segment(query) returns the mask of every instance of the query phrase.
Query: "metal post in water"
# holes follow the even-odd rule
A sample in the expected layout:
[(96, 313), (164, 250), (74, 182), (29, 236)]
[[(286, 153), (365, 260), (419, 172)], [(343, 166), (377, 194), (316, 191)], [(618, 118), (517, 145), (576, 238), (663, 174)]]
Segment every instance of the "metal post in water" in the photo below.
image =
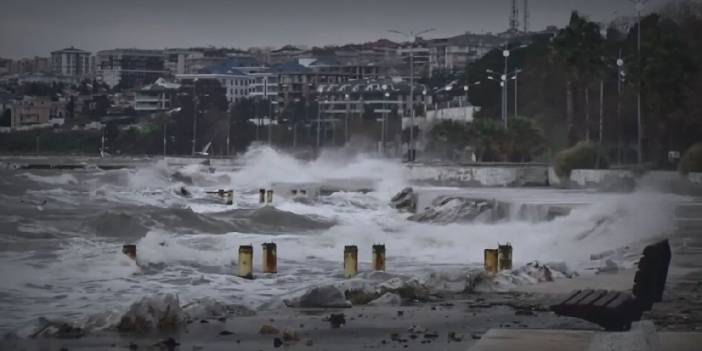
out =
[(356, 245), (345, 246), (344, 251), (344, 278), (351, 278), (355, 276), (358, 272), (358, 263), (357, 259), (358, 249)]
[(262, 188), (260, 189), (259, 190), (259, 203), (261, 204), (265, 203), (266, 194), (266, 190)]
[(277, 247), (275, 243), (262, 243), (263, 253), (262, 255), (263, 259), (263, 273), (277, 273)]
[(272, 204), (273, 200), (273, 190), (268, 190), (266, 193), (266, 203), (268, 204)]
[(498, 269), (499, 271), (512, 269), (512, 247), (510, 243), (505, 244), (507, 245), (498, 245)]
[(385, 245), (381, 244), (373, 245), (372, 252), (373, 253), (372, 260), (372, 266), (374, 271), (385, 271)]
[(136, 260), (137, 251), (136, 250), (136, 245), (134, 244), (125, 244), (127, 245), (123, 245), (122, 250), (123, 254), (127, 255), (130, 258), (134, 260)]
[(249, 279), (253, 279), (252, 269), (253, 255), (253, 247), (250, 245), (241, 245), (239, 248), (238, 264), (239, 266), (239, 276), (243, 278)]
[(484, 249), (484, 267), (486, 272), (491, 273), (496, 273), (498, 270), (498, 249)]

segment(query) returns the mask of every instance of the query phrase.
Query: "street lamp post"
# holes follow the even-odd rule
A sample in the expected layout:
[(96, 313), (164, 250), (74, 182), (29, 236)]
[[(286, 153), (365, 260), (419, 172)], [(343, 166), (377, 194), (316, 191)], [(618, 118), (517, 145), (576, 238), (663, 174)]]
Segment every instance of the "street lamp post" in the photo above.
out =
[(641, 50), (641, 14), (644, 4), (648, 2), (648, 0), (629, 0), (635, 5), (635, 9), (637, 13), (637, 49), (639, 78), (637, 82), (637, 160), (640, 165), (643, 161), (642, 141), (643, 133), (641, 104), (641, 67), (642, 63)]
[(321, 101), (322, 103), (321, 96), (322, 92), (323, 94), (323, 87), (320, 86), (318, 89), (318, 93), (319, 93), (317, 101), (318, 103), (317, 125), (317, 137), (316, 139), (317, 149), (319, 149), (321, 145), (320, 133), (321, 131), (321, 110), (322, 106)]
[(230, 156), (230, 148), (231, 128), (231, 122), (233, 107), (234, 102), (230, 102), (228, 107), (227, 116), (227, 128), (226, 149), (226, 156)]
[(427, 106), (427, 101), (426, 94), (427, 96), (427, 91), (426, 87), (425, 87), (422, 92), (423, 100), (423, 106), (425, 122), (428, 117)]
[(414, 130), (415, 122), (414, 93), (414, 50), (416, 39), (419, 35), (434, 31), (434, 29), (425, 29), (427, 30), (420, 31), (416, 33), (412, 31), (408, 33), (395, 30), (390, 30), (390, 32), (403, 35), (411, 41), (409, 59), (410, 57), (410, 95), (409, 99), (411, 127), (410, 128), (410, 141), (408, 149), (408, 162), (414, 162), (415, 150)]
[(507, 90), (508, 58), (510, 55), (510, 51), (506, 47), (503, 51), (504, 61), (504, 72), (502, 78), (502, 118), (505, 128), (507, 128)]
[(385, 91), (387, 90), (387, 85), (383, 85), (382, 87), (385, 92), (384, 91), (383, 98), (384, 96), (383, 103), (383, 107), (381, 127), (381, 147), (380, 151), (384, 156), (385, 150), (384, 152), (385, 143), (386, 127), (387, 105), (387, 101), (390, 96), (389, 92)]
[(514, 75), (512, 78), (514, 81), (514, 117), (517, 118), (518, 116), (518, 78), (519, 74), (523, 71), (521, 69), (517, 69), (514, 71)]
[(165, 157), (167, 153), (167, 132), (168, 118), (170, 118), (171, 117), (173, 113), (177, 113), (181, 111), (181, 107), (178, 107), (165, 112), (165, 117), (166, 117), (163, 122), (163, 156)]
[(197, 127), (198, 103), (198, 99), (196, 95), (196, 84), (198, 80), (196, 77), (193, 81), (193, 126), (192, 147), (191, 154), (195, 156), (196, 150), (196, 143)]
[(349, 140), (349, 113), (350, 106), (349, 104), (350, 96), (349, 94), (345, 94), (346, 105), (345, 126), (345, 133), (344, 146)]
[(623, 140), (622, 129), (623, 126), (621, 114), (621, 98), (622, 88), (621, 84), (624, 77), (624, 70), (623, 72), (624, 61), (621, 56), (621, 48), (619, 51), (619, 57), (616, 62), (617, 66), (617, 120), (619, 125), (618, 132), (618, 155), (619, 163), (621, 164), (623, 159), (622, 150)]

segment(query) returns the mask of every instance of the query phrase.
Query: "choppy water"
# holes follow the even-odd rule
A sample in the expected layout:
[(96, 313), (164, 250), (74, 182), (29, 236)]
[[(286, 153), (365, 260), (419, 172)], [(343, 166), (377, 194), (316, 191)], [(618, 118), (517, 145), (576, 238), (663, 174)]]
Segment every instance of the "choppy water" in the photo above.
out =
[[(578, 202), (584, 204), (565, 217), (538, 223), (515, 219), (493, 224), (462, 224), (432, 225), (405, 221), (406, 215), (387, 206), (391, 196), (407, 185), (402, 164), (359, 156), (326, 155), (313, 162), (302, 162), (269, 149), (257, 149), (244, 156), (240, 169), (213, 171), (203, 165), (169, 166), (164, 161), (130, 170), (34, 171), (0, 170), (0, 331), (18, 330), (32, 324), (39, 316), (77, 320), (102, 312), (123, 310), (132, 302), (151, 293), (177, 293), (184, 302), (209, 296), (225, 302), (256, 306), (278, 296), (313, 285), (341, 281), (343, 246), (353, 244), (359, 247), (360, 270), (368, 270), (372, 243), (386, 243), (389, 271), (409, 275), (421, 275), (429, 272), (458, 273), (482, 265), (483, 249), (509, 240), (514, 246), (516, 266), (533, 260), (566, 262), (574, 270), (588, 267), (590, 255), (664, 235), (672, 229), (672, 203), (682, 198), (659, 193), (605, 194), (548, 190), (478, 189), (473, 194), (517, 202)], [(337, 192), (327, 197), (303, 203), (277, 195), (272, 208), (258, 205), (258, 189), (279, 182), (319, 182), (342, 179), (372, 179), (375, 191), (368, 193)], [(238, 245), (254, 244), (256, 280), (242, 280), (235, 275)], [(272, 241), (278, 244), (278, 275), (260, 274), (261, 243)], [(225, 206), (220, 198), (205, 192), (221, 188), (235, 190), (235, 206)], [(124, 243), (138, 244), (138, 266), (120, 252)], [(186, 186), (192, 197), (179, 196), (180, 187)], [(427, 188), (423, 191), (457, 191), (453, 189)]]

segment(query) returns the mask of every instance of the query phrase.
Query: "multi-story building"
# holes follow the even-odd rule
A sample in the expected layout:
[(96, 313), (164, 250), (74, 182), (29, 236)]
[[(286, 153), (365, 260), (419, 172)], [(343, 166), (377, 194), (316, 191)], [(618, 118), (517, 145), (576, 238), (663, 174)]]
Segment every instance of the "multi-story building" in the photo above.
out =
[(208, 68), (216, 66), (243, 67), (256, 67), (260, 66), (259, 62), (251, 55), (244, 55), (231, 54), (227, 55), (222, 55), (192, 56), (186, 60), (185, 74), (196, 74)]
[(463, 71), (469, 63), (476, 61), (482, 57), (491, 50), (504, 44), (505, 40), (498, 35), (488, 34), (476, 34), (467, 33), (457, 36), (445, 38), (431, 39), (427, 43), (430, 53), (430, 59), (429, 63), (430, 73), (442, 70), (453, 72)]
[(49, 73), (40, 73), (22, 73), (7, 75), (0, 78), (0, 83), (5, 83), (16, 84), (20, 85), (28, 83), (37, 83), (48, 84), (57, 83), (70, 84), (74, 84), (78, 83), (78, 79), (75, 77), (65, 76), (61, 76)]
[(87, 77), (90, 73), (90, 53), (86, 51), (71, 47), (51, 52), (51, 71), (56, 74), (60, 75), (78, 77)]
[(33, 58), (24, 58), (17, 60), (13, 61), (11, 71), (10, 73), (15, 74), (27, 74), (42, 73), (46, 73), (50, 72), (49, 59), (45, 57), (35, 57)]
[(284, 107), (295, 101), (309, 101), (316, 91), (317, 87), (323, 84), (339, 84), (349, 80), (349, 75), (338, 71), (326, 71), (318, 69), (314, 64), (317, 61), (313, 59), (302, 59), (273, 66), (272, 71), (279, 78), (280, 90), (279, 97)]
[(411, 62), (413, 62), (415, 78), (422, 76), (429, 69), (430, 55), (430, 50), (425, 41), (418, 41), (413, 44), (407, 44), (397, 49), (397, 53), (404, 65), (409, 67)]
[(226, 97), (230, 103), (242, 98), (255, 97), (274, 99), (276, 98), (278, 94), (278, 77), (269, 68), (256, 64), (253, 61), (230, 58), (228, 62), (201, 69), (196, 73), (189, 73), (176, 75), (177, 81), (190, 81), (194, 79), (214, 79), (219, 81), (222, 86), (226, 89)]
[[(378, 79), (376, 80), (352, 80), (339, 84), (324, 84), (319, 86), (317, 91), (323, 114), (330, 115), (346, 114), (361, 115), (369, 111), (379, 119), (383, 113), (388, 113), (390, 109), (401, 115), (409, 116), (409, 97), (412, 90), (409, 82), (399, 79)], [(431, 104), (431, 96), (426, 94), (427, 87), (421, 84), (414, 83), (414, 104)]]
[(10, 74), (12, 73), (12, 68), (13, 60), (9, 59), (0, 58), (0, 76)]
[(204, 57), (204, 53), (198, 50), (180, 49), (167, 49), (164, 51), (165, 59), (165, 67), (172, 75), (183, 74), (188, 73), (189, 61), (191, 62), (194, 60), (200, 59)]
[(149, 112), (164, 111), (170, 109), (173, 96), (180, 87), (180, 84), (169, 82), (162, 78), (160, 78), (152, 84), (137, 89), (128, 93), (127, 98), (130, 106), (137, 112)]
[(130, 88), (141, 85), (150, 84), (168, 73), (165, 68), (163, 51), (159, 50), (125, 49), (115, 49), (113, 50), (99, 51), (96, 56), (96, 65), (97, 77), (110, 87), (114, 87), (119, 84), (126, 88)]
[(11, 110), (11, 127), (15, 128), (34, 125), (48, 125), (53, 120), (60, 119), (62, 124), (65, 117), (65, 102), (52, 101), (49, 97), (25, 97), (21, 100), (15, 101)]

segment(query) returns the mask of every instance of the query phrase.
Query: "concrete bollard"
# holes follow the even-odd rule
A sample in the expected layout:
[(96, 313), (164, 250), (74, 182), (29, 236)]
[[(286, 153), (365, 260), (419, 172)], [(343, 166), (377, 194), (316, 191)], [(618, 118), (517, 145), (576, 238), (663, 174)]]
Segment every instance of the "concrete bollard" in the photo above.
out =
[(250, 245), (241, 245), (239, 248), (239, 255), (238, 259), (239, 269), (239, 276), (243, 278), (249, 279), (253, 279), (252, 267), (253, 261), (253, 247)]
[(226, 197), (226, 205), (230, 205), (229, 206), (233, 205), (233, 190), (229, 191), (228, 190)]
[(127, 245), (123, 245), (122, 250), (123, 254), (127, 255), (129, 257), (134, 260), (136, 260), (137, 251), (136, 250), (136, 245), (134, 244), (125, 244)]
[(263, 273), (277, 273), (277, 247), (275, 243), (262, 243), (263, 251), (262, 255), (263, 259)]
[(499, 271), (512, 269), (512, 247), (510, 243), (505, 244), (507, 245), (498, 245), (498, 269)]
[(266, 200), (266, 190), (262, 188), (260, 189), (259, 190), (259, 202), (260, 204), (264, 204)]
[(268, 190), (266, 193), (266, 203), (268, 204), (272, 204), (273, 200), (273, 190)]
[(373, 245), (372, 252), (373, 256), (372, 257), (372, 266), (374, 271), (385, 271), (385, 245), (379, 244), (377, 245)]
[(357, 257), (358, 251), (357, 246), (353, 245), (351, 246), (345, 246), (344, 251), (344, 277), (349, 278), (354, 277), (358, 272), (358, 264)]
[(486, 272), (491, 273), (496, 273), (498, 270), (498, 249), (484, 249), (484, 267)]

